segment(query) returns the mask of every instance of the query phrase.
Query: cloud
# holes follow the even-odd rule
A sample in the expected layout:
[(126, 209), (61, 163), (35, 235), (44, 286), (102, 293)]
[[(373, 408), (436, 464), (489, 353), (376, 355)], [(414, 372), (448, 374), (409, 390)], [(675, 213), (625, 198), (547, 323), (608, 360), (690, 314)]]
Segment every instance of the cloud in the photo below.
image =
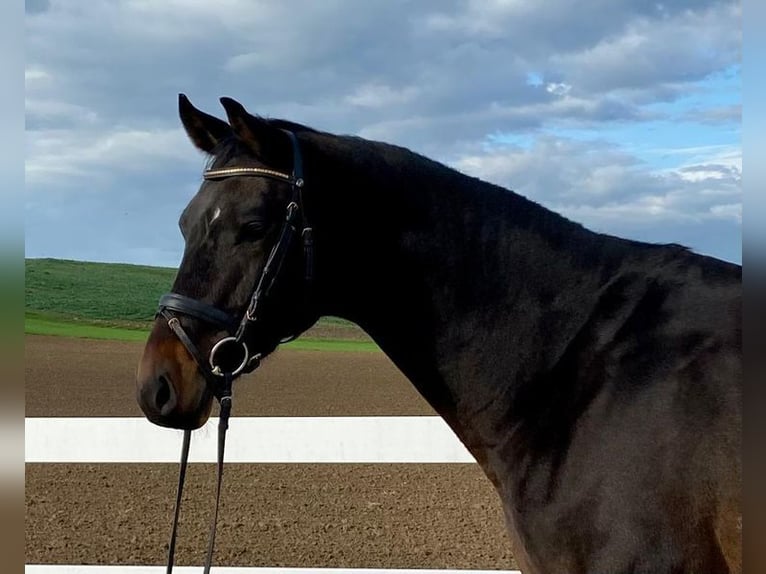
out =
[(741, 220), (741, 152), (737, 150), (714, 150), (714, 154), (669, 170), (655, 170), (629, 154), (604, 143), (586, 142), (544, 136), (537, 138), (529, 148), (503, 147), (492, 152), (455, 158), (453, 165), (464, 172), (509, 188), (575, 220), (603, 231), (619, 234), (624, 225), (652, 227), (669, 223), (701, 223), (711, 219)]
[(686, 111), (683, 115), (682, 119), (689, 121), (713, 125), (723, 125), (735, 123), (740, 123), (742, 118), (742, 108), (741, 104), (732, 104), (734, 105), (715, 106), (704, 108), (695, 107)]
[(98, 120), (98, 115), (94, 110), (75, 104), (53, 99), (41, 99), (27, 98), (25, 105), (27, 130), (35, 131), (44, 125), (51, 124), (61, 127), (66, 125), (73, 126), (82, 126), (86, 124), (95, 124)]
[(25, 13), (38, 13), (46, 11), (50, 8), (50, 0), (25, 0)]
[(44, 192), (49, 185), (60, 186), (63, 180), (70, 186), (80, 186), (86, 179), (92, 184), (94, 180), (111, 181), (141, 173), (155, 173), (167, 166), (189, 165), (195, 157), (182, 129), (151, 131), (128, 129), (122, 129), (109, 133), (93, 133), (70, 130), (51, 130), (35, 131), (28, 135), (28, 160), (25, 166), (26, 182), (30, 192)]
[(49, 73), (43, 69), (38, 67), (33, 67), (25, 69), (25, 82), (29, 87), (29, 84), (40, 83), (47, 83), (51, 77)]
[[(419, 119), (428, 126), (459, 114), (465, 118), (461, 124), (448, 119), (453, 140), (465, 134), (474, 139), (484, 126), (473, 129), (474, 116), (487, 117), (503, 130), (540, 122), (532, 116), (518, 120), (522, 112), (493, 113), (499, 110), (526, 110), (528, 114), (546, 113), (546, 120), (572, 120), (572, 109), (596, 110), (584, 119), (603, 121), (635, 118), (637, 105), (672, 98), (736, 56), (740, 40), (737, 24), (739, 9), (736, 3), (699, 3), (659, 9), (640, 3), (591, 2), (589, 14), (562, 0), (537, 5), (517, 2), (421, 2), (402, 11), (403, 3), (322, 2), (249, 3), (243, 0), (227, 0), (224, 4), (193, 1), (152, 2), (144, 0), (118, 2), (92, 1), (85, 10), (70, 2), (56, 2), (49, 11), (29, 18), (29, 60), (32, 67), (45, 63), (63, 71), (56, 94), (70, 103), (128, 117), (158, 116), (171, 105), (173, 91), (191, 91), (204, 78), (213, 78), (218, 95), (233, 95), (254, 104), (259, 112), (273, 115), (317, 103), (333, 121), (350, 105), (364, 109), (365, 113), (346, 113), (344, 125), (331, 128), (356, 132), (403, 118)], [(117, 109), (110, 95), (119, 89), (131, 98), (131, 108)], [(542, 86), (528, 85), (528, 74), (540, 74)], [(574, 96), (566, 106), (552, 103), (564, 95)], [(407, 132), (397, 132), (398, 143), (407, 143)], [(198, 87), (208, 97), (209, 88)]]
[(551, 60), (552, 70), (568, 79), (577, 92), (594, 93), (618, 90), (653, 91), (658, 87), (699, 80), (739, 59), (741, 42), (741, 8), (739, 4), (722, 3), (695, 10), (687, 10), (674, 15), (661, 12), (659, 17), (651, 18), (644, 16), (627, 22), (619, 34), (610, 34), (584, 49), (554, 56)]
[[(524, 190), (573, 216), (602, 225), (632, 217), (697, 222), (736, 218), (740, 167), (714, 153), (676, 153), (676, 144), (665, 154), (673, 169), (666, 171), (645, 164), (622, 142), (555, 138), (556, 129), (597, 131), (618, 125), (639, 128), (653, 121), (693, 123), (685, 148), (721, 145), (736, 156), (741, 103), (706, 91), (711, 76), (739, 66), (741, 38), (741, 6), (729, 0), (680, 0), (669, 3), (612, 0), (528, 2), (517, 0), (439, 0), (374, 2), (293, 0), (282, 2), (175, 0), (160, 2), (149, 0), (53, 0), (26, 2), (27, 178), (33, 198), (72, 197), (77, 189), (104, 196), (128, 189), (147, 203), (166, 185), (191, 193), (201, 168), (201, 158), (185, 140), (177, 119), (176, 93), (186, 92), (198, 106), (221, 117), (220, 95), (236, 97), (255, 113), (294, 120), (337, 133), (351, 133), (392, 142)], [(496, 148), (491, 139), (501, 133), (534, 141), (532, 149)], [(30, 213), (30, 234), (46, 234), (43, 216)], [(126, 234), (123, 248), (136, 256), (133, 237)], [(168, 245), (177, 240), (174, 229), (158, 240)], [(85, 206), (79, 216), (68, 206), (69, 219), (88, 215)]]
[(370, 82), (356, 88), (353, 93), (345, 97), (344, 101), (351, 105), (366, 108), (378, 108), (407, 103), (417, 97), (419, 91), (416, 87), (412, 86), (396, 89), (382, 83)]

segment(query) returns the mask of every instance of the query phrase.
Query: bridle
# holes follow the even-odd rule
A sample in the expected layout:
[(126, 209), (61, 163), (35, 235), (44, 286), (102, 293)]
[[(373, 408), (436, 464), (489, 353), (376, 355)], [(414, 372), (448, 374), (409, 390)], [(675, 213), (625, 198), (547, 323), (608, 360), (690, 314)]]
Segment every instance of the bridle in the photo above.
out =
[[(237, 378), (256, 369), (262, 358), (260, 354), (251, 355), (246, 343), (247, 334), (261, 318), (264, 304), (278, 280), (281, 269), (300, 226), (303, 245), (305, 292), (310, 294), (314, 271), (313, 248), (313, 228), (308, 224), (303, 196), (304, 184), (302, 156), (297, 138), (292, 131), (283, 130), (290, 138), (293, 154), (293, 168), (291, 174), (261, 167), (232, 167), (206, 170), (203, 175), (205, 180), (219, 180), (231, 177), (264, 177), (288, 183), (292, 186), (292, 197), (287, 206), (285, 218), (279, 237), (272, 249), (251, 296), (247, 309), (239, 321), (228, 313), (208, 303), (173, 292), (165, 294), (160, 298), (156, 317), (162, 317), (193, 358), (209, 389), (220, 405), (218, 433), (218, 475), (215, 506), (204, 572), (209, 573), (211, 567), (221, 487), (226, 432), (232, 404), (232, 382)], [(216, 326), (228, 334), (213, 345), (207, 358), (204, 357), (182, 326), (177, 314), (188, 316)], [(184, 435), (174, 518), (168, 553), (167, 574), (172, 572), (181, 499), (192, 432), (186, 429)], [(297, 337), (295, 332), (279, 342), (284, 343)], [(238, 357), (233, 363), (225, 361), (227, 355)]]
[[(182, 342), (194, 359), (216, 397), (220, 398), (219, 384), (227, 373), (234, 379), (257, 368), (261, 358), (258, 354), (251, 356), (245, 340), (248, 332), (260, 318), (263, 304), (277, 281), (280, 270), (298, 230), (299, 216), (304, 253), (305, 280), (309, 288), (313, 280), (313, 228), (308, 224), (303, 198), (304, 181), (302, 159), (298, 142), (294, 132), (284, 131), (291, 139), (293, 154), (293, 170), (291, 175), (274, 170), (256, 167), (238, 167), (211, 169), (204, 172), (204, 180), (219, 180), (231, 177), (261, 177), (279, 180), (291, 184), (293, 196), (287, 206), (285, 220), (278, 240), (271, 251), (242, 318), (238, 321), (229, 314), (207, 303), (176, 293), (167, 293), (160, 298), (157, 315), (166, 319), (170, 328)], [(185, 332), (173, 312), (192, 317), (217, 326), (229, 334), (214, 344), (207, 359), (203, 359), (201, 354)], [(227, 365), (220, 362), (220, 357), (227, 348), (241, 359), (236, 365)], [(279, 341), (286, 342), (295, 338), (297, 333)]]

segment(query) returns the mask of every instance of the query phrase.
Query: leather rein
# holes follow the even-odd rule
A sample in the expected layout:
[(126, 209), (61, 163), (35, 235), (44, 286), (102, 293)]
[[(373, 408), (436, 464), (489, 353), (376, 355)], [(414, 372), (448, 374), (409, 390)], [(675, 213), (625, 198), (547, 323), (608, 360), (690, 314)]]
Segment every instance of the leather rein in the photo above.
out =
[[(194, 360), (206, 383), (220, 405), (218, 432), (217, 479), (215, 507), (203, 573), (208, 574), (211, 568), (222, 480), (225, 440), (232, 403), (232, 382), (237, 378), (256, 369), (262, 358), (260, 354), (252, 354), (245, 343), (248, 332), (259, 319), (264, 304), (278, 279), (280, 271), (300, 226), (300, 233), (303, 243), (305, 280), (309, 288), (313, 280), (313, 230), (306, 218), (303, 199), (304, 184), (302, 158), (297, 138), (293, 132), (283, 130), (290, 137), (293, 153), (293, 174), (257, 167), (232, 167), (206, 170), (203, 175), (205, 180), (218, 180), (230, 177), (265, 177), (289, 183), (292, 188), (292, 197), (286, 209), (285, 220), (278, 240), (271, 251), (242, 318), (238, 321), (228, 313), (202, 301), (173, 292), (165, 294), (160, 298), (156, 316), (163, 318)], [(208, 356), (204, 357), (184, 329), (176, 314), (188, 316), (216, 326), (228, 334), (213, 345)], [(186, 429), (184, 432), (174, 516), (168, 552), (167, 574), (172, 574), (181, 502), (192, 432)], [(283, 343), (296, 338), (295, 334), (279, 341)], [(237, 357), (234, 361), (227, 361), (227, 357)]]

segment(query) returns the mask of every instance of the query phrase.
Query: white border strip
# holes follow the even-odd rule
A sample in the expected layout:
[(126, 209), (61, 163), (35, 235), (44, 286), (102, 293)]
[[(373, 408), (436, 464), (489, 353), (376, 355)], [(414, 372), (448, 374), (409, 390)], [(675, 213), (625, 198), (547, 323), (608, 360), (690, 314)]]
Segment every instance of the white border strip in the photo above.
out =
[[(244, 567), (219, 567), (215, 566), (211, 569), (217, 574), (285, 574), (289, 573), (304, 574), (522, 574), (517, 570), (506, 571), (494, 570), (444, 570), (422, 569), (362, 569), (332, 568), (304, 568)], [(163, 566), (103, 566), (97, 565), (89, 566), (67, 565), (25, 565), (25, 574), (92, 574), (103, 572), (107, 574), (162, 574), (167, 569)], [(181, 574), (188, 574), (200, 572), (200, 567), (174, 567), (174, 572)]]
[[(224, 460), (231, 463), (471, 463), (476, 461), (440, 417), (236, 417), (231, 419)], [(175, 463), (179, 461), (182, 432), (153, 425), (144, 418), (25, 418), (25, 463)], [(211, 419), (203, 428), (193, 433), (189, 462), (216, 462), (216, 433), (217, 419)]]

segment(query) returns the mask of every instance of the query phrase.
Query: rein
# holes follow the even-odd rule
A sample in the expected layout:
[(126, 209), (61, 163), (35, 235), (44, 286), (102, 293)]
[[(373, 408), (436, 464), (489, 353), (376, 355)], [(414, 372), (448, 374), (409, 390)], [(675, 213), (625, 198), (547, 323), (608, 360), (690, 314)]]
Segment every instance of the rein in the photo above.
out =
[[(278, 240), (271, 251), (243, 316), (239, 321), (227, 313), (207, 303), (173, 292), (162, 295), (156, 316), (163, 318), (194, 360), (208, 387), (219, 403), (218, 447), (217, 454), (217, 480), (214, 510), (204, 570), (208, 574), (211, 568), (221, 490), (226, 433), (232, 406), (232, 384), (235, 379), (256, 369), (262, 358), (260, 354), (251, 355), (245, 341), (248, 332), (259, 319), (263, 305), (277, 281), (281, 269), (298, 230), (300, 214), (301, 237), (303, 241), (305, 280), (309, 288), (313, 280), (313, 230), (306, 219), (302, 193), (304, 186), (302, 159), (298, 142), (294, 132), (286, 131), (291, 140), (293, 152), (293, 169), (290, 175), (271, 169), (252, 167), (239, 167), (212, 169), (204, 172), (204, 180), (216, 180), (239, 176), (272, 178), (292, 185), (292, 197), (286, 209), (285, 220)], [(198, 319), (218, 327), (227, 334), (213, 345), (208, 357), (204, 357), (182, 326), (176, 313)], [(191, 430), (185, 430), (183, 440), (174, 516), (168, 552), (167, 574), (172, 574), (181, 502), (191, 440)], [(283, 343), (297, 338), (295, 333), (279, 342)], [(234, 362), (227, 360), (227, 349), (230, 356), (238, 357)]]

